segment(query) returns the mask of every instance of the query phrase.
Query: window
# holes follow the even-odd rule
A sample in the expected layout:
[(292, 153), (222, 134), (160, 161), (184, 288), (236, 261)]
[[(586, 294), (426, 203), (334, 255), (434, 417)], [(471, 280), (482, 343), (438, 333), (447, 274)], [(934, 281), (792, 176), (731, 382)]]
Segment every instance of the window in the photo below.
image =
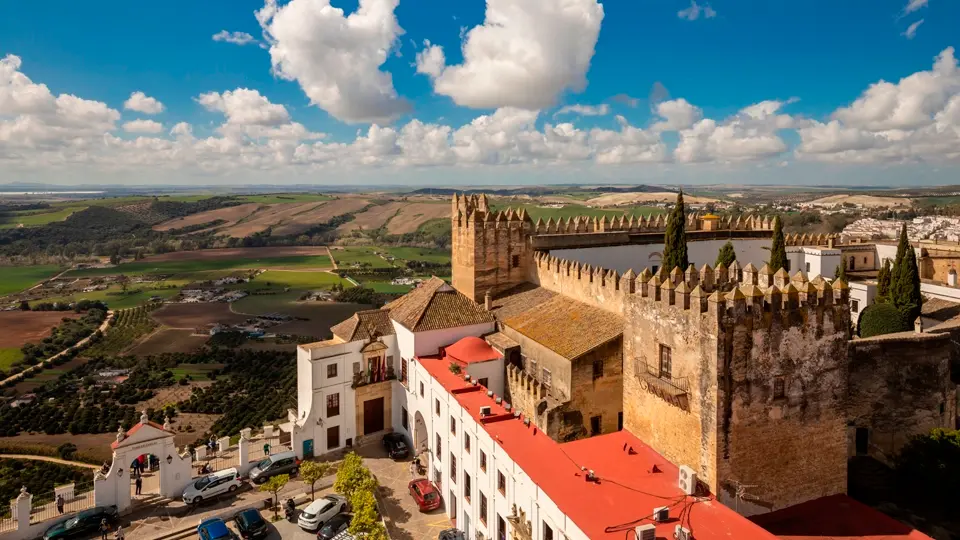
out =
[(455, 419), (452, 415), (450, 418), (450, 430), (452, 435), (456, 435), (456, 421)]
[(546, 368), (542, 368), (542, 385), (549, 387), (551, 384), (552, 378), (551, 371)]
[(327, 429), (327, 450), (338, 448), (340, 446), (339, 437), (339, 426), (334, 426)]
[(773, 385), (773, 395), (774, 399), (781, 399), (785, 397), (785, 381), (783, 377), (775, 377)]
[(406, 359), (401, 359), (401, 383), (406, 384), (408, 383), (408, 363)]
[(791, 262), (788, 258), (786, 261), (786, 265), (785, 269), (788, 273), (791, 269)]
[(480, 454), (480, 467), (482, 471), (486, 472), (487, 468), (487, 464), (486, 455), (481, 449)]
[(457, 460), (454, 454), (451, 451), (450, 456), (450, 475), (451, 483), (456, 483)]
[(498, 490), (502, 495), (506, 496), (506, 481), (505, 477), (502, 472), (498, 471), (497, 474), (498, 481), (497, 479)]
[(622, 412), (618, 412), (618, 425), (617, 430), (622, 432), (623, 428), (623, 412), (621, 411)]
[(537, 365), (537, 361), (530, 359), (528, 365), (530, 374), (535, 377), (538, 375)]
[(464, 475), (464, 499), (469, 503), (471, 499), (472, 488), (471, 483), (471, 477), (465, 470)]
[(327, 415), (328, 418), (340, 415), (339, 392), (334, 394), (329, 394), (326, 399)]
[(401, 407), (401, 424), (404, 429), (409, 431), (409, 423), (408, 412), (405, 407)]
[(436, 444), (435, 452), (438, 456), (442, 455), (442, 441), (440, 436), (438, 432), (435, 436)]
[(425, 389), (424, 384), (422, 381), (420, 384), (420, 393), (421, 397), (424, 397), (425, 393)]
[(334, 363), (332, 363), (327, 365), (327, 378), (334, 378), (337, 376), (337, 372), (338, 364)]
[(464, 436), (464, 448), (466, 453), (470, 453), (471, 447), (471, 438), (469, 434), (465, 433)]
[(603, 360), (594, 360), (593, 365), (593, 381), (603, 377), (603, 373), (604, 369)]
[(480, 510), (479, 508), (480, 516), (480, 520), (486, 527), (487, 521), (487, 498), (482, 492), (478, 492), (480, 500)]
[(863, 264), (867, 265), (866, 264), (868, 263), (868, 259), (869, 258), (865, 257), (863, 259)]
[(601, 432), (601, 422), (602, 416), (594, 416), (590, 418), (590, 423), (591, 435), (599, 435)]
[(488, 388), (488, 378), (481, 378), (478, 380), (478, 384), (486, 388), (487, 386)]
[(659, 377), (665, 379), (672, 379), (672, 352), (671, 348), (661, 344), (659, 352)]
[(545, 522), (543, 522), (543, 540), (554, 540), (554, 536), (552, 528)]
[(520, 256), (518, 255), (513, 255), (512, 258), (512, 268), (516, 268), (520, 266)]
[(440, 416), (440, 404), (439, 400), (435, 398), (435, 414), (438, 416)]
[(660, 267), (658, 266), (660, 265), (652, 265), (651, 271), (653, 275), (657, 274), (658, 271)]
[(806, 264), (805, 262), (805, 270), (808, 274), (810, 271), (811, 266), (809, 262), (808, 261)]
[(439, 469), (435, 469), (434, 472), (434, 482), (438, 490), (442, 491), (442, 477), (441, 473)]
[(497, 518), (497, 536), (498, 540), (506, 540), (506, 524), (502, 516), (501, 517), (498, 513)]
[(859, 312), (859, 303), (857, 299), (850, 299), (851, 307), (854, 312)]

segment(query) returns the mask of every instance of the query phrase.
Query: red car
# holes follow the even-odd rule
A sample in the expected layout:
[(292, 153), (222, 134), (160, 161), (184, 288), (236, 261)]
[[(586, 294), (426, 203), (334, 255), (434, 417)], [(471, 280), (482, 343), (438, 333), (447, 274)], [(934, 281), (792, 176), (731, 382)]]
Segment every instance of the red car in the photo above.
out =
[(441, 499), (439, 492), (431, 482), (425, 478), (412, 480), (408, 485), (408, 489), (416, 502), (421, 512), (434, 510), (440, 507)]

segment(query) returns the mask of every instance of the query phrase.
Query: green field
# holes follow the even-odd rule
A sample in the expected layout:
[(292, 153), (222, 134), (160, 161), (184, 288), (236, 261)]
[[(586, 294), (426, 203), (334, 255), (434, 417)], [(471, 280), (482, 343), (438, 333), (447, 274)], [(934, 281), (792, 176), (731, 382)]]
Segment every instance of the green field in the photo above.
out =
[(378, 251), (383, 251), (383, 249), (377, 247), (363, 246), (352, 246), (339, 249), (331, 249), (331, 253), (336, 260), (339, 267), (346, 268), (355, 263), (361, 264), (365, 263), (374, 268), (389, 268), (393, 265), (373, 252)]
[(274, 194), (252, 195), (247, 195), (235, 197), (238, 200), (245, 202), (268, 204), (307, 202), (315, 202), (331, 200), (333, 197), (321, 194), (301, 193), (295, 194)]
[(21, 291), (27, 289), (36, 284), (57, 274), (60, 268), (55, 265), (38, 265), (36, 266), (0, 266), (0, 296)]
[(246, 289), (255, 289), (265, 287), (269, 283), (271, 287), (275, 287), (308, 290), (331, 289), (335, 284), (339, 284), (346, 288), (353, 286), (350, 282), (332, 273), (320, 271), (316, 272), (274, 271), (267, 271), (258, 275), (251, 282), (244, 284)]
[(15, 363), (23, 358), (21, 349), (17, 348), (0, 348), (0, 369), (5, 370), (10, 368)]
[(105, 290), (75, 293), (70, 295), (45, 298), (31, 302), (32, 304), (52, 302), (72, 303), (82, 300), (97, 300), (105, 302), (110, 309), (127, 309), (148, 303), (151, 297), (156, 296), (166, 299), (175, 296), (180, 290), (175, 288), (138, 288), (135, 283), (130, 285), (126, 294), (122, 294), (120, 286), (112, 286)]
[(221, 364), (179, 364), (177, 367), (169, 369), (178, 381), (189, 375), (193, 381), (202, 381), (209, 380), (209, 373), (216, 369), (220, 369), (224, 366)]
[(90, 268), (74, 270), (69, 273), (69, 277), (86, 277), (123, 274), (128, 275), (159, 274), (179, 274), (213, 270), (231, 270), (261, 268), (331, 268), (332, 264), (326, 255), (313, 256), (268, 257), (256, 258), (216, 259), (173, 261), (152, 262), (146, 261), (127, 263), (107, 268)]
[(7, 228), (14, 228), (21, 224), (28, 227), (39, 226), (58, 221), (62, 221), (74, 213), (87, 207), (84, 206), (72, 206), (68, 207), (48, 210), (35, 210), (16, 212), (9, 216), (0, 219), (0, 229)]
[(449, 264), (451, 261), (451, 254), (450, 250), (440, 249), (405, 247), (390, 247), (383, 250), (398, 259), (414, 261), (420, 261), (443, 264)]
[[(423, 261), (435, 263), (450, 263), (451, 257), (449, 250), (426, 248), (366, 246), (353, 246), (340, 249), (332, 249), (331, 251), (340, 268), (349, 269), (352, 263), (367, 263), (372, 268), (403, 267), (406, 260)], [(393, 256), (396, 260), (392, 263), (376, 254), (378, 252)]]

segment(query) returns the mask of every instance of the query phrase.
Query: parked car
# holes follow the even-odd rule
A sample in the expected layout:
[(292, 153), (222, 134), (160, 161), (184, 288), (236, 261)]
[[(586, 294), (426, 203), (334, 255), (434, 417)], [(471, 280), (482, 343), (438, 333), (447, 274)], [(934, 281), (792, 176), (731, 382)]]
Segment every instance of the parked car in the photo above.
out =
[(229, 530), (224, 521), (219, 518), (209, 518), (201, 522), (197, 528), (197, 530), (200, 540), (238, 540), (236, 534)]
[(61, 540), (87, 537), (99, 532), (102, 520), (106, 519), (111, 527), (116, 524), (118, 517), (118, 511), (117, 506), (104, 506), (83, 510), (72, 517), (47, 529), (43, 536), (43, 540)]
[(261, 484), (271, 477), (282, 474), (296, 475), (298, 471), (299, 462), (294, 451), (285, 451), (270, 456), (262, 460), (250, 470), (249, 476), (251, 481), (256, 484)]
[(248, 509), (238, 513), (234, 517), (234, 522), (240, 534), (241, 538), (245, 540), (250, 539), (265, 538), (269, 533), (269, 528), (267, 523), (256, 509)]
[(325, 523), (338, 514), (346, 511), (347, 507), (347, 500), (343, 497), (339, 495), (331, 494), (317, 500), (308, 505), (300, 514), (298, 520), (298, 525), (303, 529), (310, 531), (315, 531), (321, 528)]
[(408, 488), (419, 508), (421, 512), (434, 510), (440, 507), (441, 499), (439, 492), (431, 482), (425, 478), (420, 478), (412, 481), (408, 484)]
[(340, 513), (328, 520), (318, 532), (317, 537), (320, 540), (333, 540), (340, 533), (347, 530), (352, 520), (352, 514)]
[(403, 434), (395, 432), (391, 432), (384, 435), (382, 439), (383, 446), (390, 458), (395, 459), (403, 459), (409, 456), (409, 447)]
[(236, 468), (229, 468), (202, 477), (187, 486), (184, 490), (182, 496), (184, 502), (188, 504), (197, 504), (205, 499), (209, 499), (228, 492), (233, 493), (240, 487), (241, 481), (238, 472)]
[(464, 532), (454, 528), (444, 530), (439, 533), (438, 540), (466, 540)]

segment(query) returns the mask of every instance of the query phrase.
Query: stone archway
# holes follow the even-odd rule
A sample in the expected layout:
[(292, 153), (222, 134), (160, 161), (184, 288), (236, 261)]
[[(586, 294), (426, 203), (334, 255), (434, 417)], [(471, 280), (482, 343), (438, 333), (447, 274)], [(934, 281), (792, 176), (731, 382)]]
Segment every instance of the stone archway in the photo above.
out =
[(95, 496), (97, 505), (116, 505), (121, 513), (130, 508), (132, 496), (131, 462), (139, 456), (144, 454), (157, 456), (160, 466), (157, 472), (160, 497), (173, 499), (179, 498), (184, 488), (192, 479), (192, 461), (189, 454), (179, 455), (174, 444), (174, 433), (170, 430), (169, 421), (162, 426), (150, 421), (144, 412), (138, 423), (126, 431), (120, 428), (115, 442), (111, 444), (113, 455), (112, 463), (106, 473), (98, 472), (95, 477)]

